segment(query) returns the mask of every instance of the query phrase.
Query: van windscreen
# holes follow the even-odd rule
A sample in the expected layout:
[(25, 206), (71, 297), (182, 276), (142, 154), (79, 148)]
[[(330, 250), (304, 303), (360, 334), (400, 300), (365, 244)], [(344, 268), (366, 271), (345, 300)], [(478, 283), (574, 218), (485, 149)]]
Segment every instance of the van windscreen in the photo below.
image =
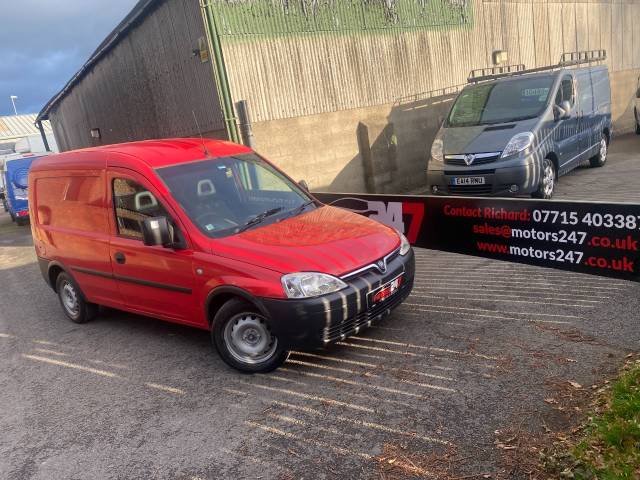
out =
[(206, 235), (215, 238), (231, 235), (254, 227), (300, 213), (307, 207), (311, 207), (312, 199), (300, 188), (268, 163), (255, 154), (240, 155), (204, 160), (160, 168), (156, 170), (174, 197), (192, 221)]
[(514, 79), (480, 84), (467, 87), (461, 92), (452, 108), (447, 121), (447, 127), (459, 127), (512, 122), (537, 117), (545, 109), (553, 83), (553, 77), (544, 76), (527, 78)]

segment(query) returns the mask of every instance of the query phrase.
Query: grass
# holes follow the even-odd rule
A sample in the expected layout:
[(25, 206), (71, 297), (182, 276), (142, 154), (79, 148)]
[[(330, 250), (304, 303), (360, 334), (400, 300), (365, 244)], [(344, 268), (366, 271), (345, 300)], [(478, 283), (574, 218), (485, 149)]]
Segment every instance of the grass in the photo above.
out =
[[(565, 445), (566, 451), (560, 454), (561, 461), (552, 462), (552, 470), (559, 474), (561, 478), (571, 478), (577, 480), (633, 480), (640, 479), (640, 360), (633, 363), (628, 363), (617, 380), (606, 388), (596, 403), (594, 411), (583, 431), (581, 437), (573, 441), (573, 445)], [(556, 454), (556, 461), (560, 457)]]

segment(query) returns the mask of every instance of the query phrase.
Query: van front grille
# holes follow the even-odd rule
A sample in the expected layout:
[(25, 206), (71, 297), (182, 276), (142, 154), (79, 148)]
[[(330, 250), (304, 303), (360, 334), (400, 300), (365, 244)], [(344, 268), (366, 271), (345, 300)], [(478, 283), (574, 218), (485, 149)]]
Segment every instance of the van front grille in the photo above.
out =
[(492, 185), (448, 185), (449, 193), (459, 195), (479, 195), (488, 194), (492, 193)]
[(491, 153), (482, 153), (474, 154), (474, 158), (472, 162), (468, 165), (465, 160), (465, 155), (445, 155), (445, 164), (450, 165), (457, 166), (473, 166), (491, 163), (499, 159), (501, 155), (501, 152), (493, 152)]

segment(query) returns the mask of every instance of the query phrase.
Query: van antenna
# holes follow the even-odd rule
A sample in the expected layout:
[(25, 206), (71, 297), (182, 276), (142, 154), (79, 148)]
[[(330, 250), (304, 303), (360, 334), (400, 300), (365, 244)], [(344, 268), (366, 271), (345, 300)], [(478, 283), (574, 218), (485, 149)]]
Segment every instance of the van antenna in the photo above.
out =
[(196, 115), (194, 110), (192, 110), (192, 114), (194, 119), (196, 128), (201, 140), (204, 153), (208, 158), (211, 155), (206, 147), (202, 133), (200, 129)]

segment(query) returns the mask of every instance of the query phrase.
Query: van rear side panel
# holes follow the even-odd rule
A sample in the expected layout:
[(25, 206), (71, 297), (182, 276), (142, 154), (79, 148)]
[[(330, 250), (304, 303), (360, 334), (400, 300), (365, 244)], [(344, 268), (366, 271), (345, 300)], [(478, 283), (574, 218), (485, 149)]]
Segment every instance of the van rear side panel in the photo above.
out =
[(105, 171), (91, 170), (75, 170), (65, 171), (36, 171), (33, 176), (32, 213), (34, 217), (32, 222), (36, 252), (44, 262), (58, 262), (75, 278), (88, 301), (109, 305), (119, 297), (112, 274), (109, 252), (109, 234), (108, 209), (106, 203)]

